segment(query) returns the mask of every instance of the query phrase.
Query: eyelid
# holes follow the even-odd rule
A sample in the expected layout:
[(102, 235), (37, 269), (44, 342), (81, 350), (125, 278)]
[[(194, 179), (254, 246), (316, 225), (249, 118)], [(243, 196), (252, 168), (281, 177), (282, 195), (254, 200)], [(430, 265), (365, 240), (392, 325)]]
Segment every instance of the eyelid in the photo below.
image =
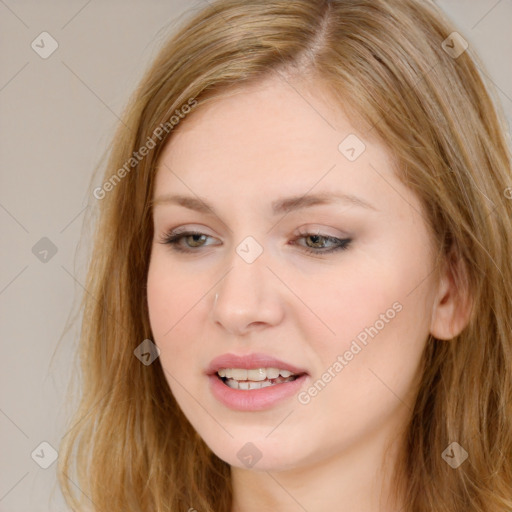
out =
[(329, 230), (330, 228), (321, 227), (315, 228), (317, 227), (312, 227), (306, 226), (308, 227), (301, 226), (297, 231), (298, 234), (303, 236), (308, 235), (316, 234), (328, 238), (328, 237), (341, 239), (344, 238), (351, 238), (351, 234), (337, 230), (338, 234), (330, 233)]

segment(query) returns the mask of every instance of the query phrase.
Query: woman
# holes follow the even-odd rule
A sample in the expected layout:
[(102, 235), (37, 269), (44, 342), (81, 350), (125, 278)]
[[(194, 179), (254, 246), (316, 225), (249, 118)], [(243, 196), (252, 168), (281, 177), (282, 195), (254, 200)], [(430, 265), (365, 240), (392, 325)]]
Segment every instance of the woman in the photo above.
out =
[[(288, 1), (219, 0), (199, 12), (166, 43), (136, 90), (113, 142), (105, 176), (92, 195), (100, 202), (100, 218), (88, 276), (80, 354), (83, 371), (83, 397), (60, 449), (59, 474), (64, 493), (75, 510), (172, 511), (339, 510), (370, 511), (506, 512), (512, 508), (512, 341), (510, 320), (512, 316), (512, 219), (510, 151), (506, 144), (503, 117), (479, 75), (477, 56), (432, 3), (418, 0)], [(74, 481), (81, 490), (73, 499)]]

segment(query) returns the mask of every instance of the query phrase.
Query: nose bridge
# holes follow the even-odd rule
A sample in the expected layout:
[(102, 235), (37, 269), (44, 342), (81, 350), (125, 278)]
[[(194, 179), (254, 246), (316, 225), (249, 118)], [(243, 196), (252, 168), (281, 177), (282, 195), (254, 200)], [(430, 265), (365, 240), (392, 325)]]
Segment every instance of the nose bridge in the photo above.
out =
[(280, 320), (281, 308), (275, 285), (271, 280), (276, 279), (267, 268), (267, 258), (262, 246), (253, 237), (248, 237), (236, 246), (228, 261), (229, 270), (215, 289), (219, 299), (213, 304), (214, 320), (233, 332), (243, 332), (248, 325), (255, 323), (274, 323)]
[(259, 254), (254, 242), (244, 240), (234, 249), (228, 261), (229, 271), (219, 284), (217, 291), (220, 297), (226, 297), (229, 295), (234, 294), (245, 304), (248, 298), (253, 301), (260, 297), (260, 293), (262, 286), (269, 277), (269, 273), (265, 265), (266, 259), (263, 255), (263, 247), (259, 244), (260, 249)]

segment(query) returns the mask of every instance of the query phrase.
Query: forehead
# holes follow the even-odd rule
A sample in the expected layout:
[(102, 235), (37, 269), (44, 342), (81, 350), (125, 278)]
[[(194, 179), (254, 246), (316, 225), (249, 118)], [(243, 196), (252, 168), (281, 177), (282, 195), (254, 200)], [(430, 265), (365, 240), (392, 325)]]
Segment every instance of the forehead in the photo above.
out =
[[(247, 205), (263, 210), (278, 198), (298, 196), (313, 193), (323, 194), (333, 192), (356, 196), (366, 201), (385, 214), (388, 219), (423, 214), (419, 199), (398, 178), (394, 161), (388, 148), (381, 142), (360, 131), (364, 124), (356, 117), (357, 126), (351, 123), (355, 116), (348, 117), (343, 106), (336, 103), (325, 89), (288, 82), (278, 77), (229, 91), (207, 103), (199, 106), (177, 126), (158, 160), (154, 196), (165, 194), (184, 194), (211, 199), (210, 203), (239, 214), (246, 210)], [(354, 146), (358, 153), (355, 159), (346, 157), (349, 146)]]
[[(297, 83), (290, 83), (279, 77), (274, 77), (262, 82), (241, 87), (223, 94), (195, 110), (176, 127), (160, 158), (159, 164), (190, 174), (215, 175), (225, 181), (236, 175), (237, 182), (245, 177), (252, 178), (256, 173), (260, 180), (293, 180), (319, 178), (332, 166), (345, 167), (354, 175), (360, 173), (361, 163), (369, 158), (381, 164), (390, 162), (386, 148), (359, 131), (351, 123), (340, 106), (331, 99), (325, 89), (320, 87), (314, 91)], [(340, 150), (340, 145), (349, 135), (365, 142), (362, 161), (349, 161)]]
[[(228, 91), (195, 110), (176, 131), (169, 142), (169, 150), (176, 150), (183, 146), (193, 146), (198, 151), (203, 151), (221, 158), (223, 154), (232, 157), (237, 154), (254, 157), (259, 161), (264, 157), (268, 159), (277, 157), (290, 158), (295, 154), (314, 157), (321, 153), (337, 151), (339, 133), (349, 133), (353, 129), (339, 107), (319, 92), (314, 95), (301, 85), (287, 82), (281, 78), (277, 77)], [(266, 152), (263, 156), (260, 149), (265, 148)]]

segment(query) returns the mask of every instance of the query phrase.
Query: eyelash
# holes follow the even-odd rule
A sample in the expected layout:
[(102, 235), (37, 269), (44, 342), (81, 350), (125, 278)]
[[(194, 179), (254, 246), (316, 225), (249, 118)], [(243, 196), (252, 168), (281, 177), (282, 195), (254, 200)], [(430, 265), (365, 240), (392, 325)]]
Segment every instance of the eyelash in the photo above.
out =
[[(326, 240), (326, 241), (337, 242), (338, 245), (327, 250), (308, 248), (310, 247), (301, 246), (304, 252), (315, 255), (331, 253), (342, 250), (346, 250), (352, 241), (350, 238), (342, 239), (318, 233), (300, 233), (299, 236), (294, 239), (293, 242), (302, 238), (312, 237), (320, 237)], [(181, 239), (190, 236), (210, 236), (203, 233), (195, 231), (190, 231), (178, 232), (171, 230), (163, 236), (159, 242), (163, 244), (170, 245), (172, 250), (183, 253), (192, 253), (198, 251), (192, 248), (188, 249), (181, 248), (178, 244)], [(195, 249), (199, 249), (202, 247), (198, 247)]]

